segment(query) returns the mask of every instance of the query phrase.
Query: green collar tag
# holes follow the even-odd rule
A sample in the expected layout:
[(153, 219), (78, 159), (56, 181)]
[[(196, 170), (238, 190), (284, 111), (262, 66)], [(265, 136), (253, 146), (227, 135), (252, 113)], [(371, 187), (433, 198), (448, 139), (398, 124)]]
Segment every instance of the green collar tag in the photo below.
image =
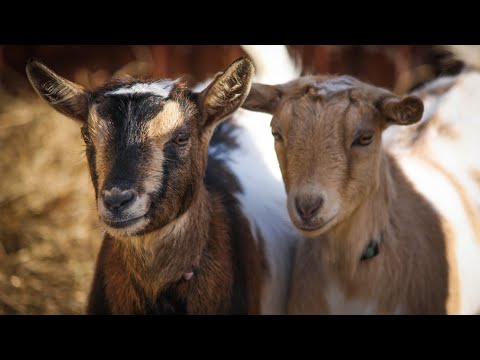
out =
[(381, 242), (383, 238), (382, 233), (381, 235), (371, 240), (363, 252), (361, 256), (360, 261), (366, 260), (373, 257), (377, 256), (379, 253), (379, 243)]

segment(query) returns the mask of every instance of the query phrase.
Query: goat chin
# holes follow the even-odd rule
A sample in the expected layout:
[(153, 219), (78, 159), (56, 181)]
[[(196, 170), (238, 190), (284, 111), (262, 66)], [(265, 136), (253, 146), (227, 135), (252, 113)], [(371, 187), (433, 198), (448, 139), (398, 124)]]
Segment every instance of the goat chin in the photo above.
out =
[(110, 222), (101, 221), (106, 231), (107, 232), (114, 237), (119, 238), (136, 236), (149, 224), (150, 220), (144, 217), (139, 217), (141, 218), (134, 219), (135, 221), (128, 225), (120, 228), (112, 227)]
[(336, 223), (335, 218), (337, 217), (335, 216), (332, 218), (324, 222), (319, 226), (315, 228), (310, 229), (308, 228), (304, 228), (297, 226), (296, 227), (296, 228), (300, 233), (303, 236), (309, 238), (318, 238), (318, 237), (332, 229), (332, 228)]

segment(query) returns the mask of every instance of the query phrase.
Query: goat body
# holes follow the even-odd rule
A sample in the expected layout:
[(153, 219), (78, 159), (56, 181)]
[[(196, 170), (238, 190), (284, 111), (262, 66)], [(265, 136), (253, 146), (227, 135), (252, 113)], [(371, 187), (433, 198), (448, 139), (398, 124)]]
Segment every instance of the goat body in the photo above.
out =
[(273, 114), (272, 125), (277, 155), (288, 195), (287, 206), (291, 220), (305, 238), (299, 244), (296, 252), (289, 303), (289, 313), (300, 314), (467, 314), (480, 312), (480, 220), (479, 143), (476, 137), (480, 130), (479, 74), (471, 71), (449, 79), (440, 79), (409, 96), (399, 97), (384, 89), (369, 85), (347, 76), (306, 76), (282, 85), (272, 86), (254, 83), (243, 107), (249, 109)]

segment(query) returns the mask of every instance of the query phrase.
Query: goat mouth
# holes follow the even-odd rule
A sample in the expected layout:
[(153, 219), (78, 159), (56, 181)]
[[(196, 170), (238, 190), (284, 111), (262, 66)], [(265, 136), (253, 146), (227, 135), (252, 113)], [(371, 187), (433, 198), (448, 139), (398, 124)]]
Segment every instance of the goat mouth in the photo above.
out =
[(143, 214), (142, 216), (125, 220), (123, 220), (115, 221), (102, 219), (109, 227), (117, 229), (125, 228), (133, 225), (137, 223), (144, 218)]
[(305, 232), (312, 232), (320, 230), (324, 228), (328, 224), (336, 217), (334, 216), (329, 219), (325, 221), (320, 221), (319, 223), (313, 224), (306, 224), (304, 223), (300, 225), (297, 225), (298, 229)]

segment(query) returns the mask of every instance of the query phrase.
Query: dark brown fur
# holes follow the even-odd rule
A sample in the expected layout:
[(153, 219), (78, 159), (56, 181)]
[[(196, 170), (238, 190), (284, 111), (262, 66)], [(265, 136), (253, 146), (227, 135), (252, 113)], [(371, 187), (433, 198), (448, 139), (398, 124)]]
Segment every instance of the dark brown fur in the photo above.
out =
[[(142, 94), (125, 96), (115, 94), (116, 89), (133, 86), (136, 82), (130, 79), (115, 81), (93, 92), (85, 92), (82, 88), (63, 79), (38, 62), (31, 62), (26, 70), (36, 91), (57, 110), (82, 122), (82, 131), (87, 147), (87, 155), (98, 202), (100, 217), (107, 229), (97, 261), (87, 312), (91, 314), (234, 314), (259, 313), (264, 260), (254, 240), (248, 221), (242, 213), (233, 193), (242, 192), (235, 177), (221, 161), (207, 156), (210, 139), (217, 125), (242, 104), (250, 89), (253, 67), (250, 61), (243, 59), (237, 61), (223, 73), (218, 75), (207, 89), (198, 94), (189, 93), (182, 83), (175, 84), (168, 98), (162, 99)], [(114, 210), (106, 207), (103, 196), (112, 189), (126, 186), (135, 191), (133, 215), (115, 215)], [(229, 136), (219, 140), (217, 136), (215, 141), (223, 142), (227, 148), (236, 145)], [(126, 225), (126, 230), (112, 225), (133, 219), (135, 225)], [(189, 134), (182, 146), (176, 140), (181, 132)], [(194, 277), (187, 279), (185, 275), (192, 272)]]

